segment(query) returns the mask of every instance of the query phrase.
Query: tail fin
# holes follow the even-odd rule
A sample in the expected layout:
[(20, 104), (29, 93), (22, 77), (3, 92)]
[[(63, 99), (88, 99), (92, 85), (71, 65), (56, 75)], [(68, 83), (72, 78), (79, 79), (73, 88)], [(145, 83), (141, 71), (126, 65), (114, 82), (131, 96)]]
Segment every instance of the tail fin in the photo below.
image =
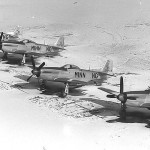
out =
[(63, 49), (64, 49), (64, 37), (62, 36), (61, 35), (55, 44), (55, 46), (59, 47)]
[(17, 27), (14, 31), (14, 36), (17, 37), (21, 34), (20, 29), (20, 27)]
[(103, 72), (108, 73), (112, 73), (113, 69), (113, 61), (111, 60), (107, 60), (107, 61), (103, 69)]

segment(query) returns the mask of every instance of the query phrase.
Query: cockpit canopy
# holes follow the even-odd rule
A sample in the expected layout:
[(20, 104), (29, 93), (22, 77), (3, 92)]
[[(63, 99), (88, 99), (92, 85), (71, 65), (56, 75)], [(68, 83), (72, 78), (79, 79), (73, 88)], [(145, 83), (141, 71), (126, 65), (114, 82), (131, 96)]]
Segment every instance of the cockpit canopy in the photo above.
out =
[(67, 69), (80, 69), (78, 66), (70, 64), (65, 64), (67, 65), (62, 66), (62, 68)]
[(21, 41), (25, 44), (28, 43), (35, 43), (35, 44), (37, 43), (33, 41), (28, 39), (25, 39)]

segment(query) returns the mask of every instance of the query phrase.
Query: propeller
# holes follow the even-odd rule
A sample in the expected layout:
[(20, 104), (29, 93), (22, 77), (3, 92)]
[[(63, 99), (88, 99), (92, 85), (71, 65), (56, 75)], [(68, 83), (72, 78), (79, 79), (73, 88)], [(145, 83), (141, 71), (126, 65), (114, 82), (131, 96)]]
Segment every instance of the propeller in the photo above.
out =
[(120, 103), (126, 103), (127, 99), (132, 100), (136, 100), (136, 97), (130, 96), (129, 97), (125, 91), (124, 93), (124, 85), (123, 78), (121, 75), (120, 80), (120, 91), (119, 95), (111, 94), (107, 95), (108, 98), (116, 98), (120, 101), (122, 102)]
[(26, 80), (29, 81), (32, 77), (32, 76), (36, 75), (34, 76), (39, 77), (41, 73), (41, 70), (45, 64), (45, 62), (44, 62), (38, 67), (35, 66), (35, 62), (33, 56), (31, 56), (31, 60), (33, 68), (32, 72), (31, 70), (32, 75)]
[(33, 68), (34, 70), (35, 68), (35, 62), (33, 56), (31, 56), (31, 60)]
[(3, 32), (1, 32), (0, 39), (0, 50), (2, 50), (2, 44)]
[(0, 39), (0, 50), (2, 50), (4, 54), (2, 58), (2, 60), (7, 60), (7, 52), (4, 51), (3, 48), (2, 42), (4, 34), (5, 33), (1, 32)]
[(121, 101), (122, 104), (125, 104), (127, 100), (127, 95), (128, 94), (124, 93), (124, 86), (123, 77), (121, 75), (120, 80), (120, 93), (117, 97), (118, 100)]
[(114, 94), (110, 94), (106, 96), (109, 98), (117, 98), (121, 103), (121, 107), (120, 116), (122, 116), (122, 119), (125, 119), (126, 115), (126, 104), (127, 100), (136, 100), (136, 97), (134, 96), (129, 96), (127, 92), (124, 92), (124, 85), (123, 78), (121, 75), (120, 80), (120, 93), (118, 95)]

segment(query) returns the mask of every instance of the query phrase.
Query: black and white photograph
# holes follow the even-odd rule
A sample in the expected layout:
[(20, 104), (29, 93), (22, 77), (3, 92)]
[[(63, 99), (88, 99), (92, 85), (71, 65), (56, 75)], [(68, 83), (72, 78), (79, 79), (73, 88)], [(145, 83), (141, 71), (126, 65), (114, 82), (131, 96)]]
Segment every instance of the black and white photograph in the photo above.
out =
[(150, 0), (0, 0), (0, 149), (4, 150), (150, 150), (150, 44)]

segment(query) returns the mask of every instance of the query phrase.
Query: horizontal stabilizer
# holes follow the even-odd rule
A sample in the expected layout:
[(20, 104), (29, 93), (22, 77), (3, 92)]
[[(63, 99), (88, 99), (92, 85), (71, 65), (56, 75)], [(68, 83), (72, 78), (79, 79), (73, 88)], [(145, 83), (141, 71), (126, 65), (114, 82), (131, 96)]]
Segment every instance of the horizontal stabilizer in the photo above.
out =
[(102, 75), (114, 76), (114, 74), (110, 72), (110, 73), (101, 72), (97, 72), (101, 75)]
[(101, 87), (99, 88), (97, 89), (99, 89), (110, 94), (114, 95), (118, 95), (120, 93), (109, 89), (108, 89)]
[(65, 83), (66, 82), (71, 83), (82, 84), (86, 84), (86, 82), (78, 80), (74, 80), (70, 78), (56, 78), (53, 80), (57, 82), (61, 82)]

